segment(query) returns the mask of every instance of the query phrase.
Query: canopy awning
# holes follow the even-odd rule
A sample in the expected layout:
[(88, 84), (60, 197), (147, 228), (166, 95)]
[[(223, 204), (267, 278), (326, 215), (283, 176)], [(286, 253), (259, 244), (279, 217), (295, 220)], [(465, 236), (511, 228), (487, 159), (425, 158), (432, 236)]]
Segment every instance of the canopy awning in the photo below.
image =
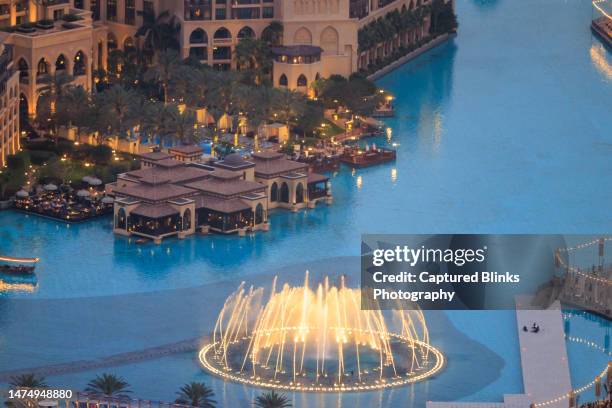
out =
[(0, 255), (0, 261), (8, 262), (23, 263), (35, 263), (39, 261), (39, 258), (23, 258), (4, 256)]

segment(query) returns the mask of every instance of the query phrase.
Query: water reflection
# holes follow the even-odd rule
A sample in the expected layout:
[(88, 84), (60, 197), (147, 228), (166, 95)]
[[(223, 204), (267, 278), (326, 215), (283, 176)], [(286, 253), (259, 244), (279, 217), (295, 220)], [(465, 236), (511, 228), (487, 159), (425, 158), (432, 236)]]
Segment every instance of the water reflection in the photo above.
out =
[(501, 2), (500, 0), (473, 0), (474, 5), (476, 5), (479, 10), (486, 11), (491, 11), (498, 7)]
[(611, 58), (604, 45), (598, 42), (594, 42), (591, 47), (589, 51), (591, 61), (594, 67), (608, 80), (612, 80), (612, 61), (610, 61)]
[(38, 285), (37, 282), (36, 277), (14, 277), (6, 276), (0, 273), (0, 295), (11, 292), (34, 293), (37, 289)]

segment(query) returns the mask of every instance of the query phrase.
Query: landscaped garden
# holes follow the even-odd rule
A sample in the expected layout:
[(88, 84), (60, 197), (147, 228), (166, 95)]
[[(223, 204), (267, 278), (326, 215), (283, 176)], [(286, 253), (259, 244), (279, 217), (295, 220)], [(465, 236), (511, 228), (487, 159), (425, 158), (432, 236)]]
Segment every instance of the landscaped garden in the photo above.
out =
[[(30, 124), (35, 130), (33, 138), (22, 142), (23, 151), (7, 160), (8, 166), (0, 175), (0, 198), (6, 200), (21, 189), (50, 183), (71, 185), (87, 176), (95, 176), (105, 183), (113, 180), (117, 174), (135, 168), (134, 156), (117, 150), (119, 139), (165, 146), (210, 142), (213, 153), (222, 156), (242, 147), (258, 150), (261, 125), (277, 123), (287, 127), (290, 137), (277, 148), (292, 153), (296, 145), (303, 149), (312, 146), (322, 146), (347, 130), (330, 119), (329, 112), (356, 120), (369, 115), (383, 102), (386, 95), (360, 73), (347, 78), (335, 75), (318, 81), (313, 85), (314, 98), (298, 92), (271, 86), (271, 46), (278, 41), (277, 37), (258, 39), (244, 39), (236, 46), (235, 61), (238, 69), (234, 71), (218, 71), (192, 58), (180, 59), (175, 22), (163, 13), (158, 19), (145, 18), (145, 24), (138, 30), (139, 46), (110, 52), (106, 71), (94, 72), (94, 89), (90, 92), (73, 83), (74, 77), (65, 73), (56, 73), (46, 80), (36, 107), (36, 115)], [(283, 29), (279, 23), (272, 23), (276, 31)]]

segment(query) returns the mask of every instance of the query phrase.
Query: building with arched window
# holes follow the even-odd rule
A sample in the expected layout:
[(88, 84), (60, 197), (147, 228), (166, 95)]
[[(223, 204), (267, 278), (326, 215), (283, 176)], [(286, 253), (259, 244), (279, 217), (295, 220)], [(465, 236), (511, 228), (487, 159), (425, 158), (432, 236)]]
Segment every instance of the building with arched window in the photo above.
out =
[(73, 83), (90, 90), (94, 81), (93, 72), (107, 69), (109, 54), (116, 50), (131, 51), (143, 46), (145, 38), (136, 34), (147, 18), (156, 19), (164, 16), (175, 21), (177, 29), (177, 43), (182, 58), (191, 57), (220, 70), (236, 69), (235, 48), (244, 39), (265, 39), (276, 48), (272, 70), (272, 80), (275, 86), (311, 93), (313, 81), (335, 74), (346, 76), (386, 57), (401, 48), (419, 41), (428, 33), (430, 16), (425, 12), (421, 24), (397, 35), (392, 40), (361, 50), (358, 41), (358, 31), (394, 10), (414, 12), (427, 10), (432, 0), (330, 0), (323, 2), (311, 0), (222, 1), (204, 0), (188, 0), (169, 2), (158, 0), (67, 0), (46, 2), (31, 0), (20, 0), (17, 4), (4, 9), (8, 12), (0, 15), (0, 26), (15, 26), (16, 28), (0, 35), (0, 41), (12, 47), (12, 59), (18, 62), (20, 95), (28, 114), (34, 117), (41, 90), (52, 76), (61, 71), (76, 76)]
[(19, 71), (14, 67), (11, 47), (0, 44), (0, 168), (6, 165), (7, 156), (15, 154), (20, 149), (19, 132)]
[[(412, 10), (429, 5), (432, 0), (387, 0), (383, 1), (345, 0), (332, 0), (321, 2), (310, 0), (268, 0), (261, 2), (215, 2), (211, 0), (187, 0), (172, 2), (156, 0), (71, 0), (48, 2), (20, 0), (20, 7), (9, 7), (6, 14), (0, 15), (0, 26), (18, 25), (22, 23), (55, 20), (52, 27), (40, 25), (15, 30), (7, 41), (15, 46), (14, 57), (24, 57), (30, 69), (36, 69), (39, 60), (44, 57), (50, 66), (49, 74), (53, 75), (55, 71), (54, 63), (60, 54), (64, 54), (66, 69), (73, 69), (74, 56), (80, 51), (84, 52), (85, 69), (76, 69), (87, 76), (88, 81), (83, 83), (89, 90), (91, 83), (90, 71), (106, 67), (109, 50), (124, 50), (139, 47), (144, 38), (135, 36), (149, 15), (153, 19), (164, 13), (174, 18), (179, 28), (178, 37), (181, 56), (185, 58), (191, 56), (220, 69), (235, 68), (234, 47), (246, 38), (265, 38), (278, 47), (311, 46), (320, 48), (318, 67), (303, 67), (305, 72), (316, 69), (316, 73), (302, 72), (291, 78), (284, 70), (295, 71), (296, 67), (285, 67), (280, 59), (274, 61), (274, 84), (284, 73), (288, 78), (288, 88), (297, 88), (297, 78), (303, 74), (309, 84), (317, 73), (324, 77), (334, 74), (347, 76), (358, 70), (362, 56), (366, 59), (370, 56), (360, 55), (357, 32), (362, 27), (394, 10)], [(28, 100), (31, 114), (38, 96), (35, 87), (28, 83), (23, 91)], [(427, 32), (428, 24), (428, 20), (415, 38)], [(393, 48), (400, 45), (393, 42)]]
[(175, 236), (182, 238), (196, 232), (238, 233), (243, 234), (247, 231), (268, 230), (269, 209), (280, 208), (296, 211), (307, 206), (314, 207), (319, 200), (331, 203), (327, 177), (309, 172), (306, 164), (286, 159), (281, 153), (256, 153), (247, 159), (237, 154), (230, 154), (223, 160), (206, 164), (195, 161), (179, 161), (176, 151), (169, 154), (158, 151), (141, 155), (141, 169), (121, 174), (115, 183), (107, 184), (107, 194), (114, 196), (114, 230), (116, 234), (141, 236), (160, 242), (164, 237)]

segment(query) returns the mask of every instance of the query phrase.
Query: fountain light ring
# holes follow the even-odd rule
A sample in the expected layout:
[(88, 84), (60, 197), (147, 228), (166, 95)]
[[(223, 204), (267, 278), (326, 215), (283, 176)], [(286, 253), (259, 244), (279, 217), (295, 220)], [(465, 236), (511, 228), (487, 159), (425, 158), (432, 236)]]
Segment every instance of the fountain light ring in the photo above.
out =
[[(215, 347), (219, 346), (219, 342), (206, 344), (199, 352), (199, 360), (204, 369), (214, 375), (226, 380), (240, 383), (251, 386), (288, 391), (317, 392), (347, 392), (370, 391), (396, 387), (414, 383), (427, 379), (434, 375), (442, 369), (445, 363), (444, 355), (436, 348), (430, 344), (419, 340), (410, 339), (404, 336), (394, 333), (383, 333), (379, 332), (378, 334), (388, 336), (399, 340), (404, 344), (412, 343), (426, 350), (435, 360), (431, 367), (427, 371), (421, 372), (415, 375), (408, 375), (404, 377), (388, 378), (382, 381), (375, 383), (360, 383), (342, 384), (333, 386), (315, 385), (303, 385), (282, 383), (278, 383), (270, 379), (254, 379), (241, 375), (236, 374), (214, 363)], [(242, 340), (248, 341), (250, 337)]]

